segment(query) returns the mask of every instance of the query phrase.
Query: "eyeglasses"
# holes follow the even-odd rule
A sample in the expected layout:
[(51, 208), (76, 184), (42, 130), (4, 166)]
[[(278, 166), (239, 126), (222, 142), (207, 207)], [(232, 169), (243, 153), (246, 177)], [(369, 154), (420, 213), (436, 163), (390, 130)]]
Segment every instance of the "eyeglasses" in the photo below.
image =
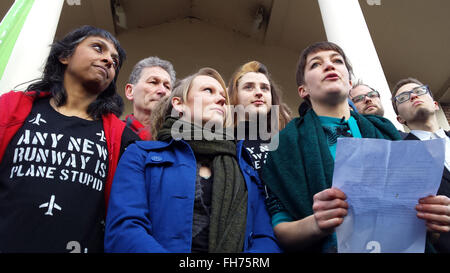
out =
[(400, 104), (410, 99), (412, 93), (413, 93), (418, 96), (420, 96), (430, 92), (427, 85), (423, 85), (412, 89), (413, 90), (403, 92), (400, 94), (394, 97), (395, 101)]
[(374, 90), (372, 91), (371, 91), (366, 94), (356, 96), (352, 98), (353, 103), (357, 103), (363, 101), (367, 95), (368, 98), (379, 98), (380, 96), (379, 92), (375, 90)]

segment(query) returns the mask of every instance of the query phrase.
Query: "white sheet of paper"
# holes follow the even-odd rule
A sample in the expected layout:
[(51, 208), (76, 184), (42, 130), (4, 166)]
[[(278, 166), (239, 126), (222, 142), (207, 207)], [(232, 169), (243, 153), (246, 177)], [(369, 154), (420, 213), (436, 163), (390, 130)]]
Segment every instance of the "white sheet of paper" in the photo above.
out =
[(336, 230), (338, 245), (338, 253), (367, 253), (371, 252), (392, 253), (423, 253), (425, 248), (426, 229), (425, 221), (417, 218), (415, 208), (420, 198), (436, 194), (440, 184), (444, 168), (445, 150), (445, 139), (436, 139), (425, 141), (414, 140), (400, 141), (393, 141), (378, 139), (338, 138), (333, 179), (333, 187), (338, 188), (346, 194), (349, 206), (348, 213), (343, 222)]

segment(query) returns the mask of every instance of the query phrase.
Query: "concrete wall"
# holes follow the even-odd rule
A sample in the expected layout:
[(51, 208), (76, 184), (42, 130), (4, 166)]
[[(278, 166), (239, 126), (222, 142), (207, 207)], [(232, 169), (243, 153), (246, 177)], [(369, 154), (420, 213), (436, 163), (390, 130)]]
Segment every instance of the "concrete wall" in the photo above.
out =
[[(132, 104), (124, 97), (124, 87), (134, 65), (140, 60), (149, 56), (156, 56), (171, 61), (177, 73), (177, 79), (183, 78), (195, 72), (202, 67), (209, 66), (219, 71), (227, 83), (232, 74), (237, 67), (248, 61), (255, 60), (262, 62), (267, 66), (274, 80), (280, 87), (283, 93), (283, 99), (290, 107), (294, 116), (298, 116), (297, 110), (300, 103), (295, 80), (296, 65), (299, 55), (303, 48), (299, 48), (297, 52), (284, 48), (262, 45), (258, 39), (235, 32), (194, 19), (182, 19), (152, 27), (119, 32), (117, 37), (127, 52), (127, 59), (120, 72), (117, 85), (119, 94), (123, 97), (126, 105), (123, 117), (132, 112)], [(441, 109), (438, 113), (438, 119), (442, 128), (449, 131), (450, 127), (444, 113)], [(450, 118), (450, 105), (442, 107), (448, 110)]]
[[(117, 35), (120, 42), (127, 52), (127, 60), (120, 72), (117, 85), (119, 93), (124, 97), (123, 90), (132, 68), (139, 60), (149, 56), (155, 56), (171, 61), (177, 73), (177, 78), (181, 79), (195, 72), (202, 67), (209, 66), (219, 71), (227, 83), (231, 75), (237, 67), (248, 61), (255, 60), (262, 62), (267, 66), (275, 82), (280, 86), (283, 93), (283, 100), (288, 103), (296, 116), (300, 99), (297, 92), (295, 78), (295, 72), (300, 50), (296, 52), (283, 48), (262, 45), (256, 39), (194, 19), (183, 19), (153, 27), (126, 31)], [(124, 115), (132, 113), (132, 105), (127, 101)]]
[(450, 130), (449, 122), (450, 120), (450, 104), (440, 104), (440, 109), (437, 116), (438, 117), (438, 121), (441, 126), (444, 130)]

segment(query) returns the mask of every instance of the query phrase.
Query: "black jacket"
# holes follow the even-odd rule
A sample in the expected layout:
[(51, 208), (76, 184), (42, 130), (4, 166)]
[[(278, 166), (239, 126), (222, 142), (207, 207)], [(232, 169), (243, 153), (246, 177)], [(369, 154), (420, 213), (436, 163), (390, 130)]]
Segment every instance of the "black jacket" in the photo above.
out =
[[(433, 245), (438, 252), (449, 253), (450, 253), (450, 232), (446, 232), (448, 233), (441, 233), (439, 238), (437, 242), (433, 243)], [(450, 197), (450, 172), (444, 166), (443, 174), (440, 186), (438, 190), (437, 195), (444, 195), (448, 197)], [(409, 132), (404, 138), (404, 140), (421, 140), (413, 134)], [(445, 131), (446, 135), (450, 138), (450, 131)]]

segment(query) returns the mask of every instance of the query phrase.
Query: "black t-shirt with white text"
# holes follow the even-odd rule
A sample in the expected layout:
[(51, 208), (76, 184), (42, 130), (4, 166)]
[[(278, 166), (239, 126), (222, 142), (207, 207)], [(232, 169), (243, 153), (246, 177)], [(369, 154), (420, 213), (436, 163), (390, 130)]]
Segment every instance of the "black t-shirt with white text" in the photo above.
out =
[(104, 223), (105, 213), (104, 192), (108, 168), (108, 151), (102, 121), (90, 121), (74, 117), (67, 117), (54, 110), (49, 103), (49, 99), (36, 100), (30, 113), (22, 126), (9, 143), (0, 165), (0, 252), (103, 252)]
[(269, 146), (271, 139), (264, 140), (260, 137), (258, 125), (254, 126), (255, 127), (251, 126), (249, 121), (245, 121), (240, 123), (237, 130), (244, 130), (241, 134), (243, 133), (243, 137), (240, 137), (237, 135), (234, 136), (238, 139), (244, 139), (243, 146), (250, 155), (252, 160), (252, 164), (254, 168), (258, 173), (260, 178), (262, 174), (262, 167), (265, 165), (269, 150)]

